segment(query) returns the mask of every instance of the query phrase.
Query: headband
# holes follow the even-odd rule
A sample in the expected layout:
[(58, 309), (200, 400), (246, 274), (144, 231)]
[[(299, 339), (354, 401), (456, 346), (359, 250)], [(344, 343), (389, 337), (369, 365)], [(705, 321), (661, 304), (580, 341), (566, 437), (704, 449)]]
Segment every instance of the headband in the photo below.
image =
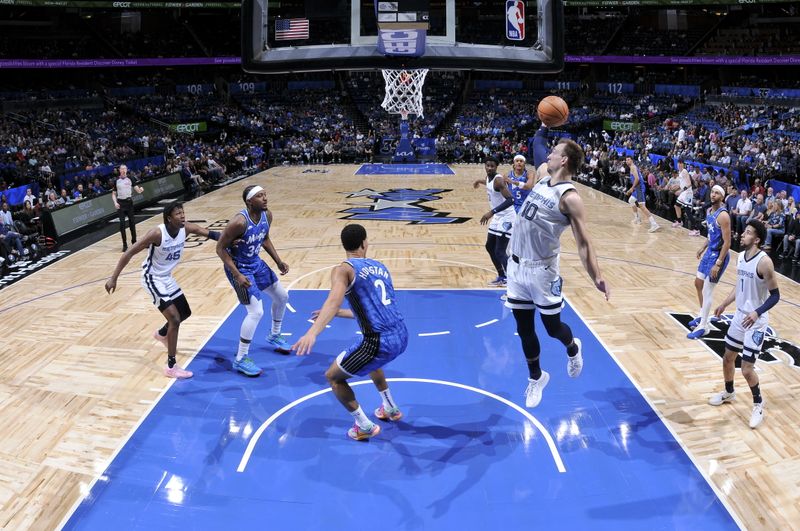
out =
[(253, 197), (260, 192), (264, 190), (263, 188), (257, 185), (252, 189), (250, 190), (246, 196), (246, 200), (250, 200)]
[(522, 155), (519, 155), (519, 154), (515, 156), (513, 160), (515, 161), (520, 160), (521, 160), (524, 162), (526, 162), (526, 158)]
[(712, 191), (716, 191), (722, 195), (723, 196), (725, 196), (725, 192), (721, 185), (715, 185), (712, 187)]

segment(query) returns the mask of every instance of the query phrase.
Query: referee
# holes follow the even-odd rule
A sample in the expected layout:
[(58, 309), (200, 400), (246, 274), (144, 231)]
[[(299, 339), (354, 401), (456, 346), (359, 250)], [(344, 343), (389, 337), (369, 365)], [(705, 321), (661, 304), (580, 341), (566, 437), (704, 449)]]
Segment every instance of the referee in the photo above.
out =
[(119, 226), (123, 244), (123, 253), (128, 249), (125, 228), (125, 217), (128, 217), (131, 234), (131, 242), (136, 243), (135, 216), (132, 195), (132, 191), (139, 193), (143, 193), (143, 188), (133, 184), (131, 180), (127, 175), (128, 169), (124, 164), (119, 167), (119, 176), (116, 181), (115, 185), (115, 189), (112, 193), (112, 199), (119, 214)]

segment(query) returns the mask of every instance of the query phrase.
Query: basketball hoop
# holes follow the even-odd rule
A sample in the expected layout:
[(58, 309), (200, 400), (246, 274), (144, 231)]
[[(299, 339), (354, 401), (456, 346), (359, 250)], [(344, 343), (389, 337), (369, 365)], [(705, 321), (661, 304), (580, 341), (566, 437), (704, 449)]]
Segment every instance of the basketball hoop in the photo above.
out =
[(398, 70), (384, 69), (382, 71), (385, 82), (385, 97), (381, 105), (386, 111), (392, 114), (400, 114), (402, 120), (407, 120), (410, 113), (423, 118), (422, 90), (428, 69), (405, 70)]

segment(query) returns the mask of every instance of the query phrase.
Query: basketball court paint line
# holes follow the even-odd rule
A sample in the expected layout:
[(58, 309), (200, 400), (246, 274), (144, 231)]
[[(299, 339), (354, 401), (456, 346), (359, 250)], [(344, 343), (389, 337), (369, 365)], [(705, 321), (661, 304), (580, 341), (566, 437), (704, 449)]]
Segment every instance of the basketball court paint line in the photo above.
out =
[[(394, 381), (390, 386), (406, 417), (399, 423), (383, 424), (383, 434), (363, 444), (350, 441), (344, 433), (353, 421), (328, 392), (289, 410), (265, 430), (244, 473), (235, 473), (240, 459), (256, 429), (279, 409), (301, 397), (328, 387), (323, 374), (333, 358), (357, 338), (354, 320), (338, 320), (319, 338), (312, 356), (279, 356), (257, 345), (253, 357), (266, 369), (261, 378), (249, 379), (231, 371), (230, 360), (235, 350), (243, 311), (237, 308), (191, 363), (195, 378), (174, 384), (104, 473), (67, 525), (67, 529), (179, 527), (210, 529), (252, 526), (254, 514), (269, 514), (270, 526), (355, 526), (377, 511), (383, 527), (409, 529), (475, 528), (479, 525), (500, 525), (515, 529), (542, 527), (609, 529), (673, 528), (736, 529), (736, 522), (652, 408), (569, 305), (562, 314), (583, 343), (586, 365), (580, 379), (567, 378), (564, 347), (543, 336), (543, 368), (552, 374), (541, 405), (530, 411), (553, 436), (568, 472), (558, 474), (544, 438), (525, 418), (494, 400), (443, 386)], [(409, 350), (386, 368), (387, 377), (448, 380), (479, 388), (521, 405), (526, 382), (523, 359), (512, 316), (504, 312), (495, 290), (398, 291), (397, 297), (410, 331)], [(291, 296), (298, 313), (287, 316), (284, 329), (298, 335), (307, 329), (306, 317), (324, 301), (327, 291), (292, 291)], [(367, 385), (354, 388), (368, 414), (380, 403), (377, 393)], [(425, 329), (453, 330), (448, 336), (417, 337)], [(269, 319), (262, 320), (255, 345), (268, 334)], [(473, 324), (499, 318), (496, 325), (476, 330)]]

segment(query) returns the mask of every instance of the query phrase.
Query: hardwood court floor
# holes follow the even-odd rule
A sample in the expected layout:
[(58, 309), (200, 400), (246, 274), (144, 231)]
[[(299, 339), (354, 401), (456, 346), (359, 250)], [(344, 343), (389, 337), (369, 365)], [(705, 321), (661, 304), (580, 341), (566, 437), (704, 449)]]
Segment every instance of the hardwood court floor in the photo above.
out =
[[(108, 296), (102, 287), (121, 253), (118, 234), (76, 253), (3, 290), (0, 302), (3, 336), (0, 352), (0, 419), (5, 431), (0, 443), (0, 526), (7, 529), (51, 529), (58, 526), (170, 383), (160, 372), (165, 356), (161, 346), (149, 336), (162, 321), (139, 285), (138, 267), (144, 255), (136, 256), (120, 278), (117, 293)], [(721, 409), (706, 406), (707, 397), (721, 386), (721, 362), (700, 343), (685, 339), (685, 332), (666, 312), (697, 312), (693, 277), (697, 262), (694, 251), (703, 243), (661, 220), (662, 232), (649, 235), (646, 225), (632, 226), (629, 206), (579, 184), (603, 271), (612, 286), (612, 300), (606, 302), (584, 273), (571, 234), (564, 235), (561, 268), (566, 296), (625, 368), (748, 529), (787, 529), (800, 526), (800, 458), (796, 443), (800, 417), (793, 401), (800, 389), (800, 370), (785, 363), (759, 365), (767, 417), (758, 431), (747, 428), (751, 399), (742, 378), (737, 374), (738, 401)], [(483, 246), (486, 232), (477, 221), (487, 209), (486, 191), (473, 189), (471, 182), (485, 174), (481, 166), (455, 166), (456, 176), (354, 176), (355, 166), (324, 167), (329, 173), (303, 173), (304, 167), (277, 167), (186, 204), (187, 219), (207, 224), (224, 222), (242, 207), (241, 193), (246, 184), (259, 183), (267, 189), (274, 218), (271, 236), (282, 257), (292, 268), (282, 282), (297, 288), (328, 288), (329, 267), (343, 258), (338, 238), (346, 208), (374, 204), (366, 195), (347, 197), (365, 188), (381, 191), (397, 188), (452, 190), (423, 205), (469, 221), (451, 224), (410, 224), (400, 221), (361, 221), (369, 230), (370, 254), (390, 266), (397, 288), (482, 288), (495, 275)], [(184, 365), (237, 303), (210, 242), (197, 242), (188, 246), (175, 274), (192, 307), (193, 316), (181, 326), (178, 362)], [(800, 344), (800, 286), (781, 277), (782, 302), (770, 313), (772, 325), (783, 338)], [(719, 302), (732, 286), (733, 272), (729, 269), (714, 297)], [(161, 221), (159, 215), (137, 227), (141, 234)], [(591, 358), (584, 369), (591, 372)]]

